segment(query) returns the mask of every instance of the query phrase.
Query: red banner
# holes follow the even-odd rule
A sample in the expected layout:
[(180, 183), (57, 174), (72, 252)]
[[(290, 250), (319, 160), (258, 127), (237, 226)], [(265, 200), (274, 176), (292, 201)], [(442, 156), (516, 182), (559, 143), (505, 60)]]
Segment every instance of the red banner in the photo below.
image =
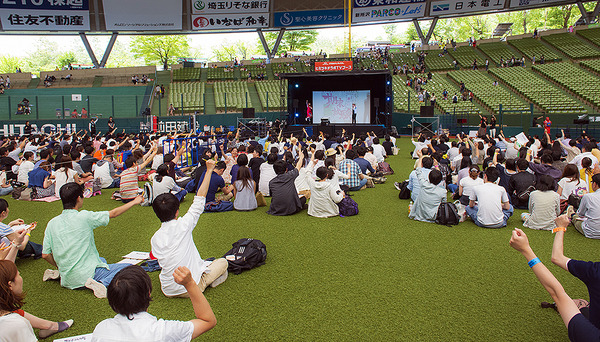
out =
[(330, 61), (328, 62), (315, 62), (315, 71), (352, 71), (353, 69), (353, 62), (351, 61)]

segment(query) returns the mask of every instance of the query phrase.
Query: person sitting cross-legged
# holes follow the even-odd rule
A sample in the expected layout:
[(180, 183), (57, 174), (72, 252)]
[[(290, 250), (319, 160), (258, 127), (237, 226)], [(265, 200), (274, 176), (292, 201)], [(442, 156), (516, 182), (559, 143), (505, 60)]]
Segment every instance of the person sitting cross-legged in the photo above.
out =
[(191, 274), (190, 270), (184, 266), (178, 267), (173, 274), (174, 281), (178, 284), (185, 287), (192, 303), (196, 318), (189, 321), (163, 320), (159, 319), (147, 312), (151, 299), (152, 285), (150, 277), (140, 266), (131, 265), (118, 272), (109, 286), (107, 296), (109, 305), (118, 314), (112, 318), (105, 319), (95, 327), (92, 337), (92, 341), (101, 342), (126, 341), (190, 341), (213, 328), (216, 324), (216, 318), (208, 302), (198, 287)]
[(63, 206), (63, 212), (49, 221), (46, 228), (43, 243), (42, 257), (49, 263), (58, 268), (58, 273), (54, 270), (47, 270), (44, 274), (44, 280), (61, 278), (61, 286), (71, 289), (86, 287), (94, 291), (97, 298), (106, 298), (106, 289), (117, 272), (128, 265), (124, 264), (107, 264), (105, 259), (100, 257), (94, 241), (94, 228), (108, 225), (110, 219), (119, 216), (134, 206), (142, 203), (142, 196), (137, 197), (128, 203), (109, 211), (95, 212), (84, 210), (80, 210), (83, 206), (83, 188), (79, 184), (72, 182), (61, 186), (60, 195)]
[(581, 199), (580, 206), (575, 215), (571, 215), (573, 210), (573, 209), (570, 205), (567, 209), (567, 213), (572, 216), (573, 224), (578, 232), (582, 233), (586, 238), (600, 239), (600, 190), (600, 174), (596, 174), (592, 177), (591, 184), (591, 188), (592, 192), (583, 195)]
[(484, 174), (484, 185), (475, 186), (471, 195), (469, 205), (465, 208), (467, 213), (476, 225), (485, 228), (500, 228), (506, 226), (507, 221), (513, 212), (513, 208), (510, 203), (505, 189), (495, 183), (499, 176), (499, 171), (494, 167), (488, 167)]
[[(414, 170), (410, 173), (409, 178), (408, 189), (411, 190), (411, 198), (413, 202), (416, 200), (420, 192), (420, 183), (417, 176), (416, 170)], [(421, 168), (420, 172), (424, 177), (428, 177), (428, 176), (432, 169), (434, 163), (432, 158), (428, 156), (423, 157), (422, 153), (419, 151), (418, 155), (420, 162), (420, 168)]]
[(304, 153), (300, 153), (299, 158), (294, 169), (288, 172), (285, 160), (278, 160), (273, 164), (273, 168), (277, 176), (269, 182), (269, 192), (272, 198), (269, 210), (267, 212), (268, 214), (276, 216), (285, 216), (294, 214), (305, 208), (307, 200), (305, 196), (298, 196), (297, 190), (295, 184), (295, 180), (299, 175), (299, 171), (304, 164)]
[[(443, 187), (438, 186), (442, 180), (442, 175), (440, 171), (436, 169), (430, 171), (426, 177), (420, 162), (425, 158), (421, 156), (418, 162), (417, 168), (414, 171), (418, 180), (420, 190), (416, 198), (409, 214), (409, 218), (416, 220), (427, 222), (435, 222), (437, 215), (439, 205), (447, 197), (447, 192)], [(426, 157), (424, 157), (430, 159), (432, 158)]]
[(155, 213), (161, 222), (161, 226), (151, 238), (151, 248), (153, 256), (157, 258), (158, 262), (162, 269), (159, 276), (162, 292), (168, 297), (187, 297), (191, 295), (186, 287), (176, 282), (173, 274), (178, 266), (185, 266), (190, 270), (194, 281), (202, 292), (209, 286), (214, 287), (226, 280), (228, 275), (228, 263), (226, 259), (220, 258), (213, 261), (206, 261), (201, 258), (193, 239), (192, 233), (205, 207), (207, 193), (211, 182), (211, 176), (215, 168), (215, 162), (212, 158), (206, 161), (205, 176), (187, 213), (179, 218), (179, 210), (180, 202), (175, 195), (168, 193), (161, 194), (154, 199), (152, 206)]

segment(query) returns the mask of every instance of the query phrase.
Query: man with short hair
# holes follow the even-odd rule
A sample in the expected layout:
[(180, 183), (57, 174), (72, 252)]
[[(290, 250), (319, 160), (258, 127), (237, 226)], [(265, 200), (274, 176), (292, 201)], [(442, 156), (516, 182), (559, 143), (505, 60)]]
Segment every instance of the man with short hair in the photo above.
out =
[[(554, 161), (551, 154), (545, 153), (540, 157), (541, 164), (537, 164), (533, 162), (529, 162), (529, 167), (534, 173), (536, 177), (536, 182), (539, 181), (540, 175), (549, 175), (554, 178), (555, 182), (555, 191), (558, 182), (562, 177), (562, 171), (552, 165)], [(530, 156), (527, 157), (530, 158)]]
[(94, 240), (94, 228), (108, 225), (110, 219), (119, 216), (134, 206), (142, 203), (142, 197), (138, 196), (132, 201), (109, 211), (95, 212), (80, 210), (83, 206), (83, 188), (76, 183), (72, 182), (61, 186), (60, 195), (63, 206), (63, 212), (49, 221), (46, 227), (43, 244), (42, 257), (49, 263), (58, 268), (58, 272), (54, 270), (47, 270), (44, 274), (44, 280), (61, 278), (61, 286), (71, 289), (86, 287), (94, 291), (95, 296), (99, 298), (106, 298), (106, 288), (118, 271), (129, 265), (125, 264), (107, 264), (105, 259), (99, 256)]
[(184, 217), (178, 218), (180, 203), (176, 196), (170, 193), (161, 194), (154, 199), (152, 206), (155, 213), (161, 222), (161, 226), (151, 238), (152, 254), (158, 261), (162, 269), (159, 277), (163, 294), (168, 297), (189, 297), (188, 291), (185, 287), (175, 282), (173, 275), (178, 266), (185, 266), (190, 270), (192, 277), (202, 292), (209, 286), (215, 287), (225, 281), (228, 275), (227, 271), (228, 263), (226, 259), (220, 258), (211, 262), (202, 259), (194, 242), (192, 233), (200, 217), (204, 210), (212, 180), (213, 172), (215, 168), (215, 161), (211, 159), (206, 161), (207, 169), (191, 205)]
[(519, 158), (516, 162), (517, 173), (511, 176), (508, 183), (508, 192), (510, 199), (510, 201), (515, 208), (520, 209), (528, 209), (528, 204), (529, 196), (524, 196), (523, 194), (528, 191), (533, 187), (535, 187), (536, 181), (535, 175), (527, 171), (529, 164), (525, 158)]
[[(411, 192), (411, 198), (413, 202), (416, 200), (420, 192), (420, 183), (417, 174), (416, 170), (413, 170), (409, 176), (409, 182), (407, 187)], [(433, 158), (427, 156), (423, 157), (421, 153), (418, 163), (420, 164), (420, 174), (427, 179), (431, 170), (433, 166)]]
[(294, 214), (303, 209), (306, 205), (306, 196), (298, 196), (297, 190), (294, 182), (299, 175), (299, 170), (302, 168), (304, 159), (304, 153), (300, 153), (299, 158), (294, 169), (290, 171), (287, 171), (287, 163), (283, 160), (277, 160), (273, 165), (273, 169), (276, 175), (269, 183), (269, 192), (272, 198), (269, 210), (267, 212), (268, 214), (276, 216), (285, 216)]
[(358, 157), (357, 157), (353, 159), (359, 166), (363, 174), (367, 174), (367, 171), (373, 174), (376, 172), (369, 161), (365, 159), (365, 156), (367, 152), (367, 148), (363, 146), (359, 146), (356, 150)]
[(581, 163), (583, 158), (587, 157), (591, 159), (592, 161), (592, 168), (594, 168), (597, 164), (598, 166), (599, 161), (597, 157), (593, 155), (592, 150), (596, 148), (596, 146), (592, 143), (587, 143), (582, 147), (582, 152), (574, 157), (574, 158), (568, 163), (577, 165), (579, 170), (583, 169)]
[[(224, 180), (222, 176), (226, 169), (226, 164), (223, 160), (216, 163), (213, 173), (209, 174), (210, 180), (206, 196), (206, 202), (210, 202), (215, 201), (217, 193), (222, 189), (224, 196), (231, 198), (233, 194), (233, 185), (226, 186)], [(197, 179), (196, 183), (196, 191), (198, 190), (203, 181), (206, 174), (205, 170)]]
[(442, 173), (438, 170), (429, 170), (427, 178), (422, 171), (421, 163), (423, 159), (422, 155), (418, 162), (418, 167), (412, 172), (415, 172), (419, 183), (420, 190), (409, 213), (409, 218), (416, 220), (427, 222), (435, 222), (437, 215), (438, 208), (441, 202), (446, 198), (447, 192), (444, 188), (438, 186), (442, 180)]
[(349, 174), (351, 176), (346, 179), (341, 179), (341, 184), (348, 186), (350, 191), (358, 191), (365, 187), (367, 182), (367, 178), (362, 174), (360, 166), (354, 160), (358, 155), (354, 149), (346, 150), (346, 159), (342, 160), (339, 165), (339, 171), (345, 174)]
[(470, 196), (470, 201), (468, 206), (466, 206), (466, 213), (469, 215), (476, 225), (485, 228), (500, 228), (506, 226), (507, 221), (513, 212), (513, 208), (510, 203), (505, 189), (495, 183), (499, 176), (498, 170), (495, 167), (491, 166), (486, 169), (484, 176), (484, 184), (474, 187), (473, 192)]
[(85, 173), (92, 172), (92, 169), (93, 165), (99, 161), (98, 159), (94, 158), (93, 153), (94, 155), (94, 147), (91, 145), (89, 145), (84, 148), (84, 151), (86, 155), (81, 159), (80, 164), (80, 165), (82, 169)]
[(373, 141), (373, 143), (371, 147), (373, 148), (373, 154), (377, 159), (377, 163), (379, 163), (384, 162), (386, 157), (387, 157), (387, 152), (385, 148), (380, 144), (380, 139), (376, 136), (374, 136)]

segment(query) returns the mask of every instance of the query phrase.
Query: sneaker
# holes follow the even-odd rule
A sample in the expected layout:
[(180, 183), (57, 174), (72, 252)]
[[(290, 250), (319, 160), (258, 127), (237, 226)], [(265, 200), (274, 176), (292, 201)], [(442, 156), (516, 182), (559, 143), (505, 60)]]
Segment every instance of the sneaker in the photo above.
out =
[(573, 206), (569, 205), (566, 210), (566, 214), (570, 221), (571, 219), (572, 221), (572, 217), (575, 213), (575, 210)]
[(226, 270), (223, 274), (213, 281), (210, 285), (210, 287), (214, 288), (222, 283), (227, 279), (228, 275), (228, 271)]
[(400, 185), (402, 184), (398, 182), (394, 182), (394, 187), (399, 191), (401, 190)]
[(50, 280), (56, 280), (60, 278), (60, 274), (58, 270), (46, 269), (43, 275), (43, 280), (44, 282)]
[(105, 286), (92, 278), (88, 278), (88, 279), (85, 284), (85, 287), (92, 290), (97, 298), (106, 298), (107, 296), (107, 290)]

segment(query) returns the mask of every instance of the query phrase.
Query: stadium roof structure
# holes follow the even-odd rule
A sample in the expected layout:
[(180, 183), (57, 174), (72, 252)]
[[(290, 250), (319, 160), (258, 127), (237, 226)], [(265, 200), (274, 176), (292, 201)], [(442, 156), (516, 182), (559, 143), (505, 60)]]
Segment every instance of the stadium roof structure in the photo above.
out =
[[(412, 21), (423, 44), (428, 44), (438, 19), (524, 10), (536, 8), (558, 6), (568, 4), (577, 4), (586, 25), (592, 23), (600, 11), (599, 0), (302, 0), (125, 0), (0, 0), (0, 34), (70, 35), (79, 34), (96, 67), (103, 67), (105, 61), (97, 63), (86, 37), (87, 34), (112, 34), (104, 57), (109, 55), (118, 34), (185, 34), (208, 33), (257, 32), (268, 56), (274, 55), (285, 30), (311, 29)], [(268, 49), (262, 31), (280, 31), (274, 49)], [(425, 35), (421, 30), (419, 21), (432, 20), (429, 30)], [(586, 12), (582, 2), (596, 1), (594, 12)]]

